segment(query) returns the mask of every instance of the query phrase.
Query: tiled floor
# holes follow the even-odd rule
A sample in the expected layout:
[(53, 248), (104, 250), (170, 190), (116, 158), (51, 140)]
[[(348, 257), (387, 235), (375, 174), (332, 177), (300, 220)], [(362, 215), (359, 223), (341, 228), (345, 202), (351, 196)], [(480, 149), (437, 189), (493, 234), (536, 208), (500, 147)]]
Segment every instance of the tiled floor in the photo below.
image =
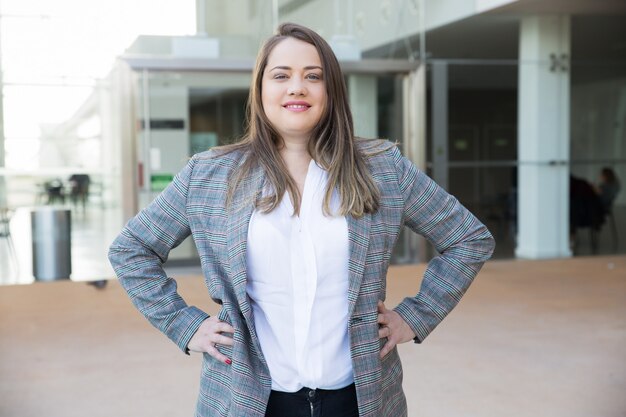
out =
[[(404, 385), (411, 417), (625, 417), (626, 410), (626, 255), (550, 261), (492, 261), (487, 264), (456, 310), (420, 345), (409, 343), (399, 346), (404, 368)], [(118, 283), (113, 280), (102, 290), (80, 283), (66, 281), (0, 287), (0, 416), (15, 417), (102, 417), (119, 416), (142, 417), (180, 417), (193, 415), (200, 371), (200, 355), (183, 355), (175, 345), (148, 324), (134, 309)], [(391, 267), (389, 271), (387, 305), (393, 306), (406, 296), (416, 292), (425, 265)], [(214, 315), (218, 309), (210, 300), (200, 276), (177, 276), (181, 293), (188, 302)]]

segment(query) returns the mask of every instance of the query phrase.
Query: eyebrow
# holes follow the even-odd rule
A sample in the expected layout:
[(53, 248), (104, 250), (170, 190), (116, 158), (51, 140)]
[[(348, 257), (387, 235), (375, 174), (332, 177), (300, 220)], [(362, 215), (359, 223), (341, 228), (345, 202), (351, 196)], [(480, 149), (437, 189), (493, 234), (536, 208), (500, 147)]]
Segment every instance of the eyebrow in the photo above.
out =
[[(277, 70), (275, 69), (286, 70), (292, 70), (292, 68), (288, 66), (276, 66), (269, 70), (270, 71)], [(316, 69), (323, 70), (323, 68), (319, 66), (313, 65), (312, 66), (308, 66), (304, 67), (304, 70), (309, 70)]]

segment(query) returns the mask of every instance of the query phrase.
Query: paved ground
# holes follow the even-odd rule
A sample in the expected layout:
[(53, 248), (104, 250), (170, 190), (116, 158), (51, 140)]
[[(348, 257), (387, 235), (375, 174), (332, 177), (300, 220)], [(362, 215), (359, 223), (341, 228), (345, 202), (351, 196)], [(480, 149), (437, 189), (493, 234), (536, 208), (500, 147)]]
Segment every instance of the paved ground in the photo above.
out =
[[(460, 305), (422, 345), (405, 344), (401, 346), (410, 416), (429, 417), (626, 417), (626, 255), (553, 261), (496, 261), (488, 263)], [(135, 312), (116, 281), (110, 281), (108, 286), (100, 291), (83, 283), (65, 282), (0, 287), (0, 417), (72, 417), (77, 416), (192, 417), (200, 370), (200, 356), (186, 356)], [(396, 303), (404, 296), (415, 292), (423, 265), (395, 268), (390, 269), (388, 305)], [(209, 301), (200, 277), (180, 277), (180, 291), (188, 302), (214, 312), (216, 307)]]

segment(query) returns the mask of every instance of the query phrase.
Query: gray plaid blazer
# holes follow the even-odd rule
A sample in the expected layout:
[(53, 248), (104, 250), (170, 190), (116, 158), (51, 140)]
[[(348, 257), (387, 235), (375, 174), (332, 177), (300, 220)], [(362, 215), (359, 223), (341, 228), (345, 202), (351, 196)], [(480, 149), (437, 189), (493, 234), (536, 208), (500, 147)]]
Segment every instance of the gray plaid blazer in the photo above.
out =
[[(230, 366), (204, 355), (196, 416), (264, 417), (271, 388), (271, 379), (256, 332), (249, 299), (246, 292), (246, 249), (248, 225), (253, 209), (253, 201), (263, 187), (265, 176), (261, 168), (254, 169), (238, 188), (230, 205), (225, 205), (228, 180), (245, 157), (236, 151), (222, 156), (210, 151), (194, 156), (174, 180), (151, 204), (130, 220), (110, 248), (109, 257), (121, 283), (140, 312), (188, 354), (187, 344), (207, 314), (195, 307), (187, 305), (177, 292), (176, 282), (165, 275), (161, 265), (167, 260), (169, 251), (191, 234), (199, 252), (206, 285), (212, 299), (222, 306), (218, 318), (234, 326), (234, 346), (219, 349), (233, 361)], [(378, 154), (368, 156), (367, 164), (381, 192), (380, 207), (377, 213), (359, 218), (347, 217), (349, 232), (349, 335), (360, 417), (399, 417), (407, 415), (406, 401), (402, 388), (402, 368), (396, 348), (381, 360), (378, 353), (386, 340), (378, 338), (377, 301), (385, 300), (387, 271), (394, 246), (403, 225), (426, 237), (441, 254), (430, 261), (417, 295), (405, 298), (395, 309), (415, 332), (420, 343), (456, 305), (494, 248), (494, 241), (487, 228), (454, 198), (418, 169), (393, 146), (383, 142)]]

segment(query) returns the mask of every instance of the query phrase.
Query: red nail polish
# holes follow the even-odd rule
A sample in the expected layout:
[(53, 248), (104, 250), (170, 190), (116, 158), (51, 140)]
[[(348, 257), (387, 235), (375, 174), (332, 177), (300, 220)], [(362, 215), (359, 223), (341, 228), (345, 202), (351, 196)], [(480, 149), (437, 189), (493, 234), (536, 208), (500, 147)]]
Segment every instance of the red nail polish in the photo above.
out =
[(232, 363), (232, 361), (230, 359), (226, 359), (225, 363), (229, 365), (233, 364)]

